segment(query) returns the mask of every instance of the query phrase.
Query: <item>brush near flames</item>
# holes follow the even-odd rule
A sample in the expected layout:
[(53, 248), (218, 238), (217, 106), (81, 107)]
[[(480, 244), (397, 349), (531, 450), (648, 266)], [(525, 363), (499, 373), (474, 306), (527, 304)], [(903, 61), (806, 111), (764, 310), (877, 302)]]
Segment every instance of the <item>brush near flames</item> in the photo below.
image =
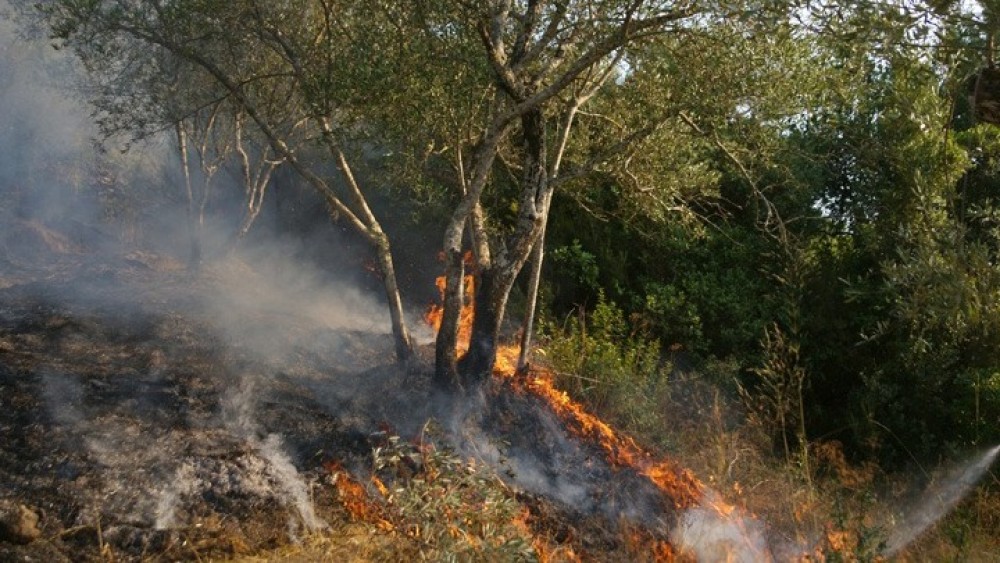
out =
[[(555, 387), (553, 374), (543, 367), (533, 365), (525, 372), (517, 372), (518, 347), (512, 344), (500, 344), (493, 376), (509, 385), (514, 391), (539, 398), (556, 414), (570, 432), (582, 441), (598, 445), (612, 467), (632, 469), (649, 480), (680, 513), (679, 525), (670, 533), (673, 543), (657, 539), (649, 530), (634, 526), (623, 529), (623, 542), (631, 552), (647, 553), (644, 559), (656, 561), (692, 560), (705, 561), (774, 561), (764, 539), (762, 525), (706, 488), (691, 472), (669, 459), (656, 459), (629, 437), (615, 432), (608, 424), (587, 411), (564, 392)], [(460, 317), (457, 352), (462, 355), (468, 350), (474, 313), (475, 280), (473, 274), (464, 277), (464, 299)], [(440, 330), (444, 307), (434, 304), (427, 309), (424, 319), (436, 331)], [(443, 276), (436, 279), (436, 284), (443, 298), (447, 282)], [(813, 560), (806, 556), (801, 560)]]

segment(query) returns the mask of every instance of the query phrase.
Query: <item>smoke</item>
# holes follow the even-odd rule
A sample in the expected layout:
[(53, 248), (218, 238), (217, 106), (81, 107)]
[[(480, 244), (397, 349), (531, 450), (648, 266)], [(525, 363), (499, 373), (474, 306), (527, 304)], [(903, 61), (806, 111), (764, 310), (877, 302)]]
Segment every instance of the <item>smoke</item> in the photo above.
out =
[(671, 534), (671, 540), (681, 553), (698, 561), (724, 561), (736, 563), (751, 563), (773, 560), (767, 541), (763, 523), (737, 509), (730, 511), (723, 511), (712, 505), (722, 500), (712, 491), (707, 491), (702, 505), (685, 510)]
[(204, 309), (212, 316), (212, 322), (224, 335), (229, 343), (240, 347), (258, 358), (273, 360), (283, 358), (309, 344), (291, 341), (305, 329), (315, 331), (360, 332), (375, 335), (390, 335), (388, 309), (371, 295), (328, 272), (308, 263), (296, 261), (293, 242), (257, 244), (225, 259), (206, 266), (205, 276), (208, 286), (202, 296)]
[[(206, 429), (197, 434), (197, 439), (220, 450), (240, 452), (233, 460), (192, 452), (191, 435), (181, 430), (162, 428), (145, 421), (107, 410), (105, 405), (88, 405), (87, 393), (75, 375), (45, 369), (40, 379), (47, 412), (57, 426), (57, 436), (67, 450), (77, 451), (99, 468), (100, 485), (87, 507), (78, 517), (78, 525), (101, 520), (101, 514), (111, 514), (115, 520), (148, 525), (160, 531), (189, 523), (183, 511), (207, 495), (270, 499), (293, 509), (297, 517), (289, 521), (289, 530), (317, 531), (327, 526), (316, 514), (311, 500), (310, 486), (298, 471), (286, 451), (281, 437), (274, 433), (263, 436), (255, 420), (252, 385), (248, 385), (223, 401), (223, 425), (228, 432)], [(88, 411), (102, 410), (102, 414), (88, 416)]]
[[(156, 144), (145, 145), (126, 155), (112, 148), (105, 152), (96, 141), (100, 135), (79, 95), (85, 88), (85, 79), (69, 53), (54, 50), (44, 40), (19, 36), (8, 1), (0, 1), (0, 51), (0, 166), (0, 248), (3, 258), (20, 266), (32, 266), (48, 258), (40, 249), (70, 254), (114, 246), (122, 237), (126, 223), (134, 223), (138, 217), (125, 217), (124, 203), (140, 199), (138, 191), (121, 190), (122, 183), (132, 183), (136, 186), (159, 186), (163, 158)], [(62, 238), (57, 245), (51, 237)]]
[[(268, 434), (261, 439), (261, 430), (257, 422), (255, 398), (255, 385), (252, 379), (246, 379), (240, 389), (225, 398), (223, 402), (223, 419), (230, 430), (236, 435), (247, 441), (258, 454), (268, 462), (267, 475), (277, 483), (280, 496), (286, 504), (296, 508), (302, 526), (310, 533), (328, 527), (316, 514), (309, 492), (310, 488), (293, 464), (283, 446), (281, 436), (275, 433)], [(299, 527), (290, 522), (289, 530), (293, 530)]]
[[(187, 342), (216, 344), (221, 370), (199, 374), (201, 389), (183, 389), (175, 367), (165, 367), (162, 359), (146, 373), (92, 373), (74, 368), (41, 370), (37, 386), (52, 424), (59, 429), (59, 445), (83, 466), (97, 466), (100, 494), (79, 501), (88, 506), (78, 518), (92, 522), (104, 514), (163, 530), (192, 523), (191, 507), (208, 496), (259, 496), (290, 509), (289, 532), (321, 530), (327, 526), (312, 504), (311, 480), (301, 473), (295, 422), (287, 426), (277, 416), (295, 400), (312, 400), (294, 386), (316, 389), (330, 388), (329, 373), (351, 374), (364, 367), (392, 362), (389, 315), (381, 297), (362, 288), (362, 282), (378, 286), (375, 274), (359, 274), (367, 249), (351, 249), (326, 216), (318, 226), (293, 233), (270, 232), (230, 254), (236, 217), (232, 212), (243, 188), (224, 173), (217, 174), (205, 224), (199, 229), (207, 259), (197, 274), (183, 271), (191, 227), (185, 222), (178, 157), (170, 138), (157, 138), (121, 154), (114, 146), (100, 147), (89, 109), (65, 86), (84, 83), (70, 56), (53, 51), (46, 42), (20, 38), (11, 19), (0, 19), (0, 167), (0, 289), (17, 285), (46, 305), (90, 314), (101, 309), (103, 318), (156, 317), (132, 336), (137, 340), (161, 338), (156, 325), (165, 318), (188, 324)], [(378, 395), (378, 380), (357, 381), (353, 396)], [(71, 325), (58, 335), (59, 343), (73, 341)], [(204, 416), (203, 403), (213, 402), (216, 410)], [(267, 207), (261, 219), (265, 224), (276, 211)], [(182, 409), (198, 401), (198, 414)], [(6, 0), (0, 0), (0, 14), (10, 9)], [(206, 443), (227, 455), (206, 452)]]
[[(261, 497), (290, 508), (289, 532), (325, 529), (312, 501), (310, 480), (297, 468), (294, 436), (279, 426), (279, 414), (296, 400), (317, 402), (329, 413), (349, 413), (358, 419), (342, 422), (367, 430), (382, 417), (399, 425), (396, 430), (409, 435), (430, 416), (447, 420), (461, 452), (489, 462), (526, 490), (552, 498), (581, 511), (657, 523), (663, 495), (642, 476), (609, 467), (602, 453), (569, 436), (561, 421), (533, 405), (532, 426), (506, 434), (514, 443), (502, 443), (483, 400), (470, 400), (456, 412), (452, 398), (399, 393), (399, 379), (387, 370), (359, 374), (360, 369), (391, 363), (388, 313), (381, 299), (360, 287), (372, 277), (358, 279), (363, 253), (350, 248), (323, 217), (324, 227), (252, 244), (224, 258), (214, 253), (231, 243), (232, 217), (210, 215), (199, 230), (208, 260), (197, 274), (185, 274), (154, 259), (140, 260), (144, 276), (88, 277), (92, 293), (105, 296), (117, 315), (124, 317), (139, 311), (197, 319), (191, 339), (219, 342), (225, 369), (200, 375), (218, 409), (216, 416), (194, 421), (185, 413), (171, 418), (151, 416), (160, 399), (156, 385), (177, 375), (168, 370), (154, 369), (131, 385), (132, 396), (117, 405), (94, 405), (89, 399), (102, 395), (98, 378), (54, 370), (43, 375), (41, 385), (50, 415), (65, 436), (66, 449), (77, 449), (100, 465), (101, 494), (86, 500), (97, 515), (84, 511), (79, 518), (99, 521), (101, 512), (164, 530), (192, 523), (192, 506), (208, 497)], [(45, 253), (81, 255), (88, 264), (121, 263), (122, 243), (185, 261), (190, 232), (183, 213), (177, 156), (170, 139), (156, 139), (126, 155), (96, 149), (92, 139), (98, 135), (84, 107), (57, 85), (80, 80), (70, 61), (41, 43), (18, 40), (9, 21), (0, 20), (0, 155), (0, 218), (4, 257), (31, 264)], [(721, 520), (710, 506), (684, 512), (674, 531), (676, 542), (703, 560), (712, 560), (723, 549), (759, 556), (757, 524), (749, 519)], [(83, 283), (71, 276), (48, 299), (65, 303), (79, 299)], [(215, 190), (221, 199), (241, 192), (220, 173)], [(192, 449), (191, 438), (225, 451), (225, 456)], [(33, 248), (23, 244), (29, 232), (44, 240)], [(194, 429), (163, 427), (163, 420), (191, 425)], [(169, 287), (154, 281), (157, 274), (172, 280)], [(225, 212), (224, 201), (208, 209)]]
[[(585, 451), (580, 441), (569, 436), (564, 426), (551, 411), (534, 404), (520, 407), (534, 409), (523, 419), (524, 425), (520, 432), (504, 439), (489, 432), (496, 424), (487, 418), (491, 408), (481, 388), (476, 396), (464, 398), (458, 407), (449, 412), (442, 411), (443, 419), (451, 435), (456, 437), (458, 451), (464, 456), (476, 459), (496, 469), (523, 490), (550, 498), (584, 513), (596, 510), (595, 498), (599, 496), (594, 489), (594, 475), (582, 470), (588, 463), (593, 464), (593, 452)], [(523, 437), (525, 442), (516, 442)]]
[(168, 461), (162, 449), (148, 449), (146, 440), (160, 438), (159, 433), (149, 428), (139, 428), (120, 414), (106, 411), (101, 416), (88, 416), (87, 392), (76, 375), (44, 367), (40, 379), (41, 390), (48, 416), (56, 423), (56, 438), (67, 450), (81, 454), (100, 468), (101, 496), (77, 518), (84, 520), (97, 520), (101, 511), (113, 512), (126, 521), (143, 522), (154, 511), (153, 500), (134, 484), (146, 479), (139, 472), (148, 473), (153, 478)]

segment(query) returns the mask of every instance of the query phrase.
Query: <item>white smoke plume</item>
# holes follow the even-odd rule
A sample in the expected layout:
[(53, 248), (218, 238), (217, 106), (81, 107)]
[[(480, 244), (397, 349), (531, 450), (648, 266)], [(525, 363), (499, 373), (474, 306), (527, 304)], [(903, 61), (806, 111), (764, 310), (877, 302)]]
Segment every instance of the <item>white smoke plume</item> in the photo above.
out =
[[(275, 491), (285, 504), (296, 509), (302, 527), (310, 533), (326, 528), (327, 524), (316, 515), (310, 492), (310, 486), (298, 471), (284, 449), (281, 436), (273, 433), (261, 438), (261, 431), (256, 420), (254, 386), (253, 379), (247, 379), (240, 388), (225, 399), (223, 407), (223, 416), (227, 426), (235, 434), (245, 439), (258, 454), (268, 462), (267, 475), (276, 482), (278, 490)], [(289, 530), (293, 530), (298, 527), (290, 522)]]
[(942, 472), (923, 493), (918, 500), (903, 510), (903, 518), (893, 529), (885, 544), (884, 555), (889, 556), (896, 554), (951, 511), (979, 481), (990, 468), (1000, 452), (1000, 444), (978, 454), (965, 462)]

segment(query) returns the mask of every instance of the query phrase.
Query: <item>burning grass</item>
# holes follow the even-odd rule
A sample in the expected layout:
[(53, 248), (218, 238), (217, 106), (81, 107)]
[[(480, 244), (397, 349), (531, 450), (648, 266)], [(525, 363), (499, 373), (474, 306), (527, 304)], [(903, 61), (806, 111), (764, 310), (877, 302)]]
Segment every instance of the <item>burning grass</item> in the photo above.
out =
[[(672, 502), (675, 508), (682, 509), (697, 505), (703, 497), (704, 486), (692, 473), (668, 459), (655, 459), (650, 453), (638, 446), (632, 438), (615, 432), (609, 425), (587, 411), (564, 392), (554, 388), (550, 373), (536, 369), (526, 374), (496, 372), (497, 377), (505, 378), (513, 389), (539, 397), (560, 417), (575, 434), (600, 446), (614, 466), (621, 468), (633, 468), (653, 482)], [(729, 508), (720, 507), (723, 511)]]
[[(3, 498), (35, 508), (42, 538), (26, 546), (0, 543), (0, 560), (186, 560), (386, 560), (439, 559), (575, 561), (656, 561), (692, 558), (674, 532), (706, 533), (692, 513), (725, 533), (723, 547), (756, 535), (759, 522), (710, 494), (713, 488), (745, 505), (786, 510), (790, 542), (818, 560), (878, 553), (877, 520), (837, 519), (823, 489), (808, 492), (786, 473), (747, 470), (765, 464), (763, 454), (751, 452), (745, 428), (727, 426), (716, 408), (706, 407), (721, 419), (705, 427), (670, 419), (679, 447), (706, 485), (673, 461), (659, 458), (598, 416), (560, 388), (557, 375), (538, 366), (527, 373), (514, 373), (515, 348), (501, 348), (497, 375), (480, 397), (439, 397), (426, 384), (385, 363), (392, 341), (384, 336), (333, 329), (304, 317), (265, 315), (243, 317), (266, 327), (267, 339), (212, 328), (220, 319), (190, 308), (189, 280), (177, 278), (166, 292), (161, 273), (134, 262), (123, 262), (108, 288), (103, 274), (112, 267), (95, 263), (91, 275), (105, 288), (60, 305), (49, 296), (71, 288), (79, 293), (88, 278), (67, 267), (66, 278), (2, 289), (0, 313), (0, 424), (7, 439), (0, 443), (0, 478), (10, 485)], [(996, 496), (984, 493), (959, 507), (959, 512), (914, 547), (912, 558), (925, 560), (996, 552), (995, 535), (978, 539), (981, 549), (939, 549), (971, 525), (996, 527)], [(813, 467), (834, 466), (830, 479), (841, 479), (858, 499), (871, 489), (866, 469), (849, 470), (843, 457), (817, 447)], [(322, 526), (308, 527), (301, 504), (313, 507)], [(681, 418), (680, 402), (695, 402), (687, 395), (663, 408)], [(150, 277), (149, 286), (123, 284), (129, 276)], [(469, 442), (497, 453), (478, 458)], [(440, 431), (428, 431), (426, 420), (442, 420)], [(787, 530), (768, 514), (772, 532)], [(715, 560), (717, 552), (697, 552), (703, 560)], [(252, 387), (240, 383), (259, 372)], [(856, 502), (844, 512), (862, 514)]]
[[(682, 509), (697, 505), (703, 499), (704, 487), (694, 474), (668, 459), (656, 459), (628, 436), (617, 433), (606, 423), (569, 397), (567, 393), (556, 388), (553, 381), (553, 373), (539, 366), (534, 366), (526, 373), (517, 373), (516, 366), (518, 350), (514, 345), (502, 345), (498, 350), (494, 376), (506, 382), (517, 392), (539, 397), (563, 420), (571, 431), (582, 439), (598, 444), (605, 452), (609, 461), (615, 466), (622, 468), (632, 468), (648, 478), (671, 500), (675, 508)], [(465, 275), (465, 300), (460, 317), (459, 352), (467, 351), (474, 311), (472, 296), (475, 286), (473, 275)], [(436, 331), (440, 328), (443, 311), (440, 306), (432, 305), (425, 314), (425, 319)], [(445, 277), (437, 277), (436, 284), (443, 296), (445, 288)], [(719, 510), (730, 511), (731, 507), (720, 504)]]
[[(668, 458), (658, 459), (628, 436), (617, 432), (608, 424), (576, 402), (565, 392), (556, 388), (552, 372), (540, 366), (533, 366), (524, 372), (516, 371), (517, 347), (508, 344), (498, 348), (494, 377), (515, 393), (536, 398), (555, 414), (569, 432), (583, 442), (596, 445), (603, 453), (607, 462), (615, 469), (633, 471), (651, 482), (676, 513), (699, 507), (713, 512), (713, 518), (732, 520), (738, 526), (742, 521), (735, 508), (721, 500), (717, 495), (707, 495), (704, 485), (688, 470)], [(675, 560), (676, 550), (665, 537), (665, 531), (649, 529), (647, 524), (637, 521), (626, 521), (620, 526), (621, 544), (630, 550), (641, 544), (643, 554), (657, 561)], [(471, 296), (475, 286), (471, 276), (465, 276), (465, 299), (461, 314), (459, 354), (467, 348), (474, 312)], [(442, 309), (437, 306), (431, 306), (424, 318), (436, 331), (441, 327)], [(757, 540), (751, 540), (753, 552), (765, 556), (767, 548)], [(436, 281), (443, 296), (445, 281), (443, 276)]]
[(544, 542), (534, 539), (522, 519), (522, 508), (509, 488), (491, 471), (474, 461), (461, 459), (427, 440), (409, 443), (396, 436), (383, 435), (382, 443), (373, 450), (371, 472), (364, 486), (335, 461), (327, 464), (340, 501), (354, 520), (364, 522), (407, 542), (419, 558), (430, 560), (453, 558), (464, 560), (532, 561), (539, 558), (535, 549), (547, 550)]

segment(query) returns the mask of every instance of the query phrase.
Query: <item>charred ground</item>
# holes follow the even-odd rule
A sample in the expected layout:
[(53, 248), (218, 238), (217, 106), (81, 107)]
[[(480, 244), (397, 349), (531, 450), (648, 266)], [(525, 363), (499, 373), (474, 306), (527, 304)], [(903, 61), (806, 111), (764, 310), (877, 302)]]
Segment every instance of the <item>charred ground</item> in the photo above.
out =
[(39, 518), (33, 534), (0, 542), (0, 560), (165, 560), (237, 557), (265, 553), (317, 534), (350, 540), (362, 534), (371, 558), (398, 550), (400, 542), (419, 552), (419, 539), (353, 522), (330, 478), (329, 465), (334, 460), (363, 483), (372, 473), (372, 450), (394, 434), (413, 440), (436, 420), (435, 446), (487, 462), (524, 507), (526, 528), (545, 542), (600, 559), (633, 558), (644, 550), (639, 539), (627, 547), (623, 527), (643, 528), (646, 540), (665, 539), (673, 509), (640, 474), (610, 467), (599, 449), (571, 436), (537, 398), (521, 395), (497, 381), (476, 397), (457, 398), (437, 392), (430, 384), (429, 348), (421, 349), (422, 362), (406, 371), (392, 362), (392, 339), (380, 326), (298, 312), (262, 299), (245, 299), (230, 283), (238, 277), (244, 286), (268, 287), (264, 274), (235, 257), (192, 274), (171, 259), (140, 252), (110, 258), (74, 251), (49, 251), (44, 260), (6, 261), (0, 303), (0, 480), (5, 485), (0, 500), (7, 508), (23, 506)]

